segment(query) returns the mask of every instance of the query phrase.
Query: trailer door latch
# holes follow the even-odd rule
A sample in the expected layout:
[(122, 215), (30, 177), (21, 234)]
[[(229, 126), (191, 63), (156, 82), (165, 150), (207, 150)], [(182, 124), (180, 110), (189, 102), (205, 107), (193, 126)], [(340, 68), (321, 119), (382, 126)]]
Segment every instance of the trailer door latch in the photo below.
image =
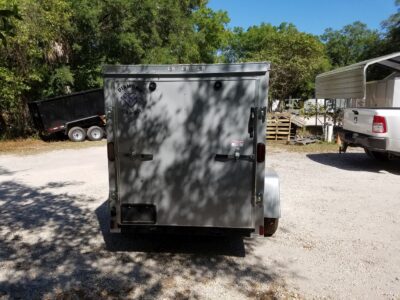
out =
[(224, 154), (215, 154), (215, 161), (223, 162), (232, 161), (236, 161), (240, 160), (252, 162), (254, 161), (254, 155), (240, 155), (240, 153), (238, 152), (234, 152), (236, 153), (232, 155)]

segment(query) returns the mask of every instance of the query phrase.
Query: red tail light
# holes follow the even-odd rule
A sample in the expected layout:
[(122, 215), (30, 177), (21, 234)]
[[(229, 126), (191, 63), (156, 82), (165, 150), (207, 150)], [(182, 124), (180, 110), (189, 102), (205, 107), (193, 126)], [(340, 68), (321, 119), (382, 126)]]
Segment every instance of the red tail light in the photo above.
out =
[(260, 163), (265, 161), (265, 151), (266, 153), (265, 144), (263, 143), (258, 143), (257, 146), (257, 162)]
[(111, 161), (115, 161), (115, 157), (114, 144), (115, 143), (111, 142), (107, 144), (107, 152), (108, 160)]
[(387, 132), (387, 128), (386, 121), (385, 117), (381, 116), (379, 116), (375, 115), (373, 119), (372, 132), (375, 133), (385, 133)]
[(264, 226), (259, 226), (259, 235), (264, 235)]

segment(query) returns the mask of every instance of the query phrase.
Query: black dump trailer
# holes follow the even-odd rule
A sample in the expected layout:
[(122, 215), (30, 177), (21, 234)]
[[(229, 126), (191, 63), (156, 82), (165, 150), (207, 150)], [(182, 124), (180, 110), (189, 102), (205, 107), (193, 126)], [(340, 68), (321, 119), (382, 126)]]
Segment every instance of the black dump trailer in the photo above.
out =
[(35, 127), (44, 135), (60, 132), (68, 135), (69, 139), (75, 142), (84, 141), (86, 137), (90, 140), (94, 141), (102, 139), (104, 135), (105, 117), (104, 98), (103, 89), (94, 89), (85, 91), (38, 101), (30, 102), (28, 105)]

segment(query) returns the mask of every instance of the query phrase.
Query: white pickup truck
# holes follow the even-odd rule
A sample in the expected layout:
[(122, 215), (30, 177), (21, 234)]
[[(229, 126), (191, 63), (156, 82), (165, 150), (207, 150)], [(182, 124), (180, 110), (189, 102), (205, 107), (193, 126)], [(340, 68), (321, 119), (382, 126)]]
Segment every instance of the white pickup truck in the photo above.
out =
[(342, 142), (342, 146), (340, 148), (340, 152), (345, 152), (348, 146), (363, 147), (367, 155), (378, 160), (386, 160), (396, 156), (400, 157), (400, 108), (348, 108), (344, 110), (343, 127), (339, 132), (339, 136)]
[[(345, 152), (348, 146), (354, 146), (363, 147), (367, 155), (377, 159), (386, 160), (396, 156), (400, 158), (400, 52), (390, 54), (371, 59), (320, 74), (316, 78), (316, 99), (346, 99), (346, 107), (353, 107), (344, 109), (343, 126), (338, 132), (342, 142), (340, 152)], [(375, 67), (373, 73), (368, 73), (370, 65)], [(388, 76), (387, 71), (392, 71)], [(370, 74), (376, 74), (370, 78)]]

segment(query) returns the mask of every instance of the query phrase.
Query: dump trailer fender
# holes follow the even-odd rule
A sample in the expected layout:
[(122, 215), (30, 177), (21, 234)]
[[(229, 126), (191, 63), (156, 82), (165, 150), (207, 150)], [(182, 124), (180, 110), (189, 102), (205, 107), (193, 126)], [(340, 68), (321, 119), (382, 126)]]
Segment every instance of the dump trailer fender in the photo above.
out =
[(281, 217), (280, 200), (280, 193), (279, 178), (276, 172), (272, 169), (267, 169), (265, 174), (264, 185), (264, 203), (263, 207), (264, 213), (264, 218), (270, 218), (277, 219)]

